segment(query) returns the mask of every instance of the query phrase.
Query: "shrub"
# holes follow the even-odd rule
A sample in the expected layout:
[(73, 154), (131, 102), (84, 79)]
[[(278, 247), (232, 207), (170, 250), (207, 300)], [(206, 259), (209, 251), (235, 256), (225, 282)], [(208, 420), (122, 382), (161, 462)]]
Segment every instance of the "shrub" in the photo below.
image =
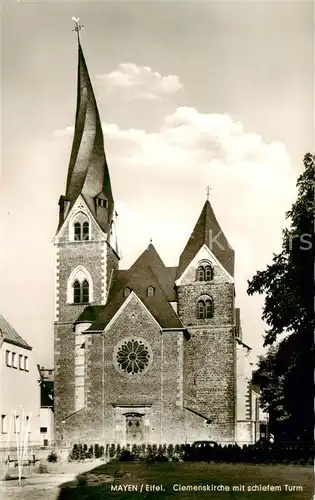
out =
[(115, 444), (111, 444), (108, 451), (109, 458), (114, 458), (116, 453), (116, 449)]
[(141, 454), (141, 446), (137, 445), (138, 444), (133, 444), (131, 450), (132, 455), (136, 458), (134, 459), (139, 459), (139, 458)]
[(79, 474), (76, 479), (77, 479), (77, 482), (78, 486), (86, 486), (87, 484), (87, 479), (86, 475), (82, 474)]
[(129, 449), (123, 449), (119, 455), (118, 457), (119, 461), (132, 461), (136, 458), (135, 457)]
[(37, 468), (37, 472), (40, 474), (44, 474), (48, 473), (48, 470), (47, 465), (41, 462), (40, 462)]
[(169, 444), (167, 448), (167, 457), (168, 455), (169, 459), (173, 459), (172, 458), (174, 454), (174, 446), (173, 444)]
[(58, 456), (56, 452), (52, 450), (49, 454), (47, 458), (47, 461), (51, 463), (56, 463), (58, 460)]

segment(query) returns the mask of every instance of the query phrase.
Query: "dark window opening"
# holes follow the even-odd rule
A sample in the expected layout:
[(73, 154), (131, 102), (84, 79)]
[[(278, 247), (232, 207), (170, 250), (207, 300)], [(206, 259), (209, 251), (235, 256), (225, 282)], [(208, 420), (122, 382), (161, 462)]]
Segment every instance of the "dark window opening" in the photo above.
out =
[(79, 282), (77, 281), (75, 281), (73, 285), (73, 294), (74, 292), (73, 299), (74, 303), (80, 303), (81, 301), (81, 286)]
[(213, 269), (211, 265), (205, 265), (207, 266), (200, 265), (197, 269), (196, 276), (196, 280), (199, 281), (211, 281), (213, 278)]
[(84, 222), (83, 225), (83, 240), (89, 240), (89, 222)]
[(81, 227), (80, 223), (75, 223), (74, 226), (74, 237), (75, 241), (80, 241), (81, 239)]
[(6, 366), (12, 367), (11, 366), (11, 352), (8, 350), (6, 350)]
[(84, 280), (82, 284), (82, 302), (84, 303), (88, 303), (89, 301), (89, 282), (88, 284), (87, 280)]
[(103, 199), (99, 199), (101, 198), (97, 199), (97, 205), (104, 208), (107, 208), (107, 200)]
[(84, 221), (82, 225), (78, 222), (77, 221), (74, 225), (74, 240), (76, 241), (89, 240), (89, 223), (88, 221)]
[(204, 266), (199, 266), (197, 272), (197, 280), (200, 281), (204, 281), (205, 279), (205, 271), (203, 267)]
[(213, 317), (213, 303), (211, 299), (207, 299), (205, 300), (199, 300), (197, 304), (197, 318), (200, 319), (208, 319)]
[(82, 303), (89, 303), (89, 284), (87, 280), (84, 280), (81, 285), (80, 282), (76, 280), (73, 285), (73, 302), (77, 304)]
[(47, 433), (47, 427), (40, 427), (40, 433)]
[(151, 286), (150, 285), (147, 289), (147, 296), (150, 297), (155, 295), (155, 288)]
[(198, 310), (197, 311), (198, 319), (204, 319), (205, 311), (205, 305), (203, 301), (198, 301), (198, 307), (197, 305)]
[(205, 281), (211, 281), (213, 277), (212, 267), (208, 265), (205, 268)]
[(205, 317), (208, 318), (212, 318), (213, 314), (213, 305), (211, 300), (206, 300), (205, 303)]

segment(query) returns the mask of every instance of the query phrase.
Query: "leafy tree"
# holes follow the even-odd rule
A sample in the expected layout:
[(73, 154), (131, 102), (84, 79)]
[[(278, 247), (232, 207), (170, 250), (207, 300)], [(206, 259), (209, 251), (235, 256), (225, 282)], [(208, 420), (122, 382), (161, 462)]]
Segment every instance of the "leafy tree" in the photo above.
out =
[[(248, 294), (253, 296), (254, 293), (265, 294), (265, 298), (262, 317), (268, 325), (264, 341), (265, 346), (272, 346), (266, 356), (260, 359), (258, 372), (255, 377), (260, 377), (262, 388), (262, 401), (264, 406), (270, 413), (271, 424), (276, 430), (278, 436), (287, 439), (313, 440), (314, 421), (313, 400), (314, 389), (313, 374), (314, 343), (313, 339), (315, 322), (314, 317), (314, 204), (315, 156), (309, 153), (304, 156), (304, 171), (297, 180), (298, 196), (290, 211), (285, 216), (290, 222), (289, 228), (283, 231), (282, 251), (278, 254), (274, 254), (272, 263), (263, 271), (259, 271), (248, 283)], [(279, 334), (286, 334), (285, 338), (279, 342)]]

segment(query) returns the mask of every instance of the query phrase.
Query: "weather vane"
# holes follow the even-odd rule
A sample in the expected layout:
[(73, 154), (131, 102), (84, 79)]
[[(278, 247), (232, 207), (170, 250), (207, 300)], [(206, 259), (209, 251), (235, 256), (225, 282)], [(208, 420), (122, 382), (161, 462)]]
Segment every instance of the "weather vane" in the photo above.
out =
[(76, 31), (79, 38), (79, 33), (82, 29), (85, 26), (81, 24), (80, 19), (79, 17), (75, 18), (77, 17), (72, 17), (72, 21), (74, 21), (75, 25), (74, 29), (71, 31)]
[(209, 202), (211, 188), (210, 188), (209, 184), (206, 189), (206, 198)]

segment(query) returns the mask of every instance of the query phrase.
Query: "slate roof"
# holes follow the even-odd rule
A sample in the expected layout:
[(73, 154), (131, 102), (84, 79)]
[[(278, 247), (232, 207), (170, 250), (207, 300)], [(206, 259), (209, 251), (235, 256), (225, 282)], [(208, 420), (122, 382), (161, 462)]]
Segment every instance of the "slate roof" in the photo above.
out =
[[(78, 42), (78, 72), (77, 95), (77, 103), (74, 134), (72, 148), (68, 170), (66, 193), (63, 199), (70, 202), (70, 209), (77, 198), (81, 193), (93, 214), (103, 230), (107, 233), (112, 219), (114, 204), (109, 173), (104, 148), (104, 144), (102, 128), (96, 101), (80, 41)], [(98, 217), (95, 208), (95, 203), (94, 198), (101, 193), (103, 193), (108, 201), (108, 221), (103, 217)]]
[(32, 350), (32, 348), (16, 331), (5, 319), (1, 314), (0, 317), (0, 328), (2, 340), (9, 343), (22, 347), (29, 350)]
[[(169, 303), (176, 299), (174, 287), (174, 279), (176, 268), (170, 268), (166, 267), (152, 244), (151, 243), (148, 247), (128, 270), (118, 270), (114, 272), (111, 286), (108, 297), (107, 304), (99, 309), (93, 308), (86, 308), (78, 320), (85, 321), (96, 317), (95, 321), (87, 331), (102, 331), (127, 299), (124, 295), (124, 291), (127, 287), (134, 291), (163, 329), (172, 328), (184, 329), (183, 325), (175, 312)], [(147, 297), (147, 288), (152, 285), (155, 289), (154, 297)]]
[(179, 278), (204, 244), (206, 244), (215, 256), (230, 275), (234, 277), (234, 251), (229, 244), (216, 218), (210, 203), (207, 199), (201, 213), (190, 237), (180, 257), (176, 278)]

